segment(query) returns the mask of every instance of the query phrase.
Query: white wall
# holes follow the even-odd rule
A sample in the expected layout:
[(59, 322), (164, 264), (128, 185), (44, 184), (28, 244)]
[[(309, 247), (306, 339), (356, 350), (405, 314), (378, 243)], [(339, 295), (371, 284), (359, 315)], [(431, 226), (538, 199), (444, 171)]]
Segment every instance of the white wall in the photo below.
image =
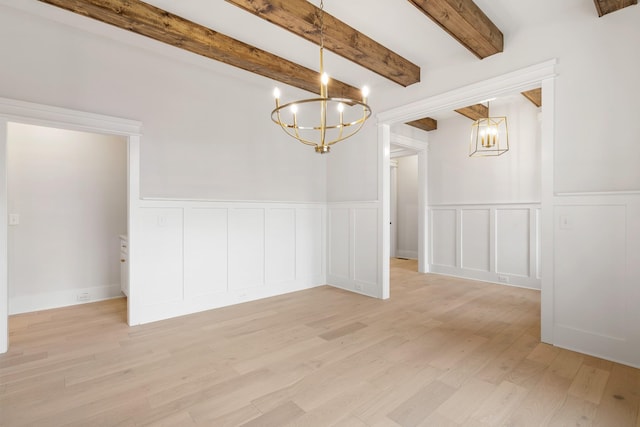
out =
[[(290, 150), (292, 142), (280, 137), (263, 112), (271, 109), (270, 91), (264, 79), (248, 77), (257, 84), (241, 84), (231, 75), (245, 72), (183, 54), (185, 62), (171, 61), (157, 52), (171, 49), (145, 40), (134, 45), (151, 47), (153, 53), (2, 7), (0, 14), (0, 50), (4, 58), (0, 73), (0, 92), (2, 96), (141, 120), (145, 128), (142, 143), (142, 195), (152, 197), (309, 201), (343, 202), (378, 200), (385, 183), (377, 177), (384, 165), (374, 130), (369, 127), (356, 137), (364, 144), (336, 145), (335, 150), (347, 155), (319, 162), (315, 153), (305, 150)], [(636, 71), (640, 66), (640, 52), (635, 42), (640, 39), (640, 7), (633, 6), (598, 19), (591, 2), (580, 2), (580, 9), (567, 8), (568, 12), (543, 17), (536, 26), (516, 27), (504, 16), (500, 24), (511, 25), (506, 32), (505, 52), (480, 61), (471, 55), (443, 67), (433, 63), (422, 82), (407, 89), (373, 90), (371, 101), (379, 111), (424, 99), (554, 58), (558, 58), (554, 117), (555, 129), (548, 130), (555, 142), (550, 155), (554, 193), (579, 193), (591, 200), (570, 213), (596, 218), (588, 206), (610, 203), (600, 198), (602, 192), (623, 198), (615, 202), (631, 207), (640, 182), (640, 147), (636, 138), (640, 134), (639, 107), (635, 96), (640, 90)], [(640, 282), (636, 247), (627, 247), (627, 242), (640, 241), (633, 210), (627, 210), (629, 221), (625, 226), (626, 242), (616, 238), (615, 246), (625, 248), (626, 278), (613, 275), (616, 287), (620, 290), (611, 309), (640, 303), (634, 284)], [(568, 276), (555, 274), (554, 267), (578, 261), (559, 244), (549, 243), (552, 261), (541, 267), (551, 279), (550, 293), (570, 285)], [(571, 314), (572, 331), (586, 330), (604, 357), (616, 357), (606, 349), (608, 340), (597, 341), (601, 329), (579, 317), (567, 300), (559, 299), (554, 311)], [(621, 360), (639, 365), (640, 339), (637, 329), (615, 331), (624, 350)], [(388, 219), (378, 207), (377, 222), (364, 221), (346, 237), (375, 235), (380, 243), (380, 229)], [(565, 242), (578, 254), (583, 245), (598, 246), (599, 239), (582, 229)], [(130, 40), (139, 38), (85, 19), (84, 25)], [(597, 301), (597, 289), (586, 286), (571, 304), (579, 304), (581, 300)], [(553, 210), (575, 196), (558, 194), (547, 208)], [(568, 339), (560, 340), (560, 325), (553, 319), (557, 343), (571, 345)], [(605, 275), (615, 263), (590, 266)], [(287, 166), (291, 171), (272, 174), (274, 164)], [(381, 274), (364, 278), (376, 280), (380, 289), (385, 279)], [(575, 342), (575, 348), (595, 353), (593, 344), (590, 348)], [(249, 127), (238, 110), (253, 118)]]
[(335, 144), (331, 149), (331, 155), (327, 156), (327, 202), (333, 202), (370, 201), (378, 199), (377, 177), (378, 171), (378, 150), (377, 131), (374, 119), (369, 119), (359, 133), (348, 140)]
[[(327, 198), (327, 159), (288, 137), (271, 122), (269, 113), (273, 107), (272, 82), (252, 74), (37, 2), (24, 6), (35, 15), (0, 4), (0, 49), (4, 63), (0, 70), (0, 96), (15, 99), (139, 121), (143, 124), (140, 146), (140, 192), (143, 202), (136, 201), (134, 209), (141, 209), (157, 200), (167, 200), (167, 208), (180, 210), (190, 206), (188, 200), (239, 203), (255, 200), (263, 210), (271, 203), (324, 203)], [(152, 246), (155, 241), (185, 239), (182, 230), (157, 229), (146, 223), (146, 227), (130, 236), (131, 283), (130, 302), (134, 300), (132, 322), (139, 323), (281, 293), (323, 283), (315, 277), (296, 275), (296, 280), (280, 285), (260, 287), (261, 280), (270, 281), (266, 267), (275, 254), (265, 248), (264, 258), (255, 251), (246, 269), (229, 269), (232, 296), (219, 296), (209, 281), (207, 292), (215, 297), (193, 297), (186, 291), (195, 286), (179, 273), (189, 274), (194, 263), (199, 263), (197, 255), (182, 247)], [(176, 252), (192, 254), (179, 269), (173, 264), (144, 264), (146, 255), (155, 254), (160, 259)], [(255, 233), (229, 242), (254, 242), (254, 250), (259, 251), (254, 238), (268, 239), (264, 234), (276, 230), (251, 228)], [(296, 252), (296, 266), (315, 263), (308, 251)], [(292, 88), (283, 89), (283, 97), (296, 98), (308, 94)], [(165, 272), (160, 293), (152, 284), (159, 271)], [(252, 285), (238, 292), (232, 288), (236, 283)], [(325, 266), (326, 253), (313, 254)], [(239, 255), (230, 247), (227, 256), (232, 260)], [(326, 214), (318, 218), (321, 227), (325, 226)], [(158, 304), (147, 306), (157, 301), (158, 295), (166, 297)], [(37, 16), (38, 10), (53, 20)], [(202, 224), (193, 224), (195, 235)], [(204, 231), (217, 226), (206, 223)], [(319, 244), (316, 236), (309, 244)], [(169, 214), (167, 221), (176, 219)]]
[(244, 202), (166, 201), (142, 201), (137, 215), (136, 224), (135, 269), (139, 279), (132, 291), (141, 311), (136, 315), (135, 323), (143, 323), (304, 289), (326, 283), (325, 208), (323, 204)]
[(588, 194), (556, 197), (554, 216), (555, 245), (554, 258), (554, 337), (556, 345), (639, 367), (640, 366), (640, 286), (640, 191), (634, 194)]
[[(640, 150), (636, 135), (640, 133), (640, 108), (633, 95), (640, 92), (640, 82), (634, 72), (640, 65), (640, 52), (633, 41), (640, 40), (640, 7), (632, 6), (598, 19), (591, 2), (582, 2), (579, 11), (573, 10), (538, 20), (538, 25), (511, 29), (505, 42), (505, 52), (482, 61), (469, 60), (450, 66), (431, 69), (428, 85), (422, 85), (411, 92), (391, 91), (382, 97), (392, 106), (403, 105), (415, 100), (428, 100), (460, 88), (555, 58), (558, 78), (543, 81), (543, 109), (548, 109), (552, 123), (542, 124), (543, 139), (542, 237), (541, 267), (543, 340), (553, 344), (640, 367), (640, 331), (637, 311), (629, 308), (640, 306), (638, 259), (639, 253), (636, 242), (640, 241), (640, 229), (637, 225), (637, 196), (640, 192), (640, 170), (637, 166)], [(601, 248), (607, 252), (601, 261), (597, 258)], [(568, 228), (559, 236), (561, 226)]]
[(419, 214), (418, 197), (418, 155), (403, 157), (398, 158), (397, 177), (397, 244), (396, 253), (398, 257), (414, 259), (418, 259), (418, 218)]
[(327, 210), (327, 244), (328, 248), (327, 269), (327, 282), (341, 288), (371, 296), (382, 297), (378, 284), (380, 280), (378, 268), (378, 248), (381, 243), (381, 237), (375, 228), (378, 223), (380, 213), (379, 202), (345, 202), (343, 203), (329, 203)]
[(501, 156), (493, 157), (468, 157), (471, 126), (471, 120), (460, 115), (438, 122), (438, 129), (430, 132), (428, 179), (429, 187), (429, 205), (450, 204), (540, 202), (540, 186), (541, 182), (540, 159), (541, 154), (539, 124), (537, 117), (539, 109), (523, 96), (518, 95), (494, 101), (490, 104), (490, 115), (507, 117), (509, 134), (510, 150)]
[(468, 205), (442, 205), (430, 208), (428, 213), (429, 221), (430, 248), (429, 267), (431, 272), (536, 289), (540, 289), (540, 204), (506, 204)]
[(540, 289), (540, 271), (539, 267), (541, 170), (540, 124), (537, 118), (539, 109), (520, 94), (490, 102), (490, 116), (507, 116), (510, 150), (501, 156), (473, 158), (468, 157), (472, 120), (461, 116), (438, 121), (438, 130), (430, 132), (428, 177), (430, 254), (430, 271), (474, 279)]
[[(567, 12), (541, 18), (537, 25), (511, 28), (506, 33), (504, 52), (479, 61), (470, 54), (465, 60), (444, 67), (434, 63), (422, 83), (412, 86), (410, 91), (392, 89), (378, 95), (380, 111), (426, 98), (558, 57), (558, 78), (556, 88), (555, 191), (560, 192), (619, 191), (637, 190), (640, 182), (640, 168), (636, 167), (640, 152), (640, 147), (635, 136), (640, 134), (640, 121), (636, 120), (639, 108), (634, 95), (640, 92), (640, 80), (636, 78), (636, 71), (640, 65), (640, 50), (635, 48), (634, 42), (640, 39), (640, 6), (631, 6), (598, 19), (593, 2), (581, 2), (579, 11), (569, 7)], [(514, 25), (505, 16), (504, 27)], [(520, 7), (514, 2), (512, 7)]]
[[(211, 200), (326, 201), (326, 159), (286, 135), (271, 122), (269, 113), (274, 106), (271, 94), (273, 83), (244, 71), (185, 52), (176, 53), (182, 60), (171, 59), (163, 53), (180, 50), (59, 9), (53, 12), (96, 32), (85, 31), (0, 5), (0, 50), (3, 56), (3, 65), (0, 69), (0, 96), (136, 120), (144, 124), (141, 152), (141, 194), (142, 198), (206, 199)], [(283, 89), (283, 96), (294, 98), (305, 93), (291, 88)], [(37, 3), (30, 8), (52, 10), (51, 6)], [(235, 78), (239, 73), (248, 78), (241, 80)]]
[(8, 127), (8, 202), (9, 214), (19, 214), (19, 224), (8, 226), (9, 249), (9, 310), (11, 314), (79, 303), (78, 294), (87, 293), (90, 301), (120, 295), (119, 235), (127, 233), (127, 141), (120, 137), (10, 123)]

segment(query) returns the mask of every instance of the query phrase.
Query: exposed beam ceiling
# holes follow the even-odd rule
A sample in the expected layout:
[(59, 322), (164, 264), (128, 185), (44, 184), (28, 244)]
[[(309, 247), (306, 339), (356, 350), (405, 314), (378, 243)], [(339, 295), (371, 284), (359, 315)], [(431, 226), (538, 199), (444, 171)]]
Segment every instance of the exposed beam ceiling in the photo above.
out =
[[(138, 0), (38, 0), (100, 21), (215, 60), (315, 93), (319, 93), (319, 76), (317, 72), (222, 34), (173, 14)], [(361, 97), (361, 90), (332, 78), (329, 85), (329, 95), (336, 97), (346, 97), (356, 99)]]
[(503, 34), (472, 0), (408, 0), (414, 5), (469, 50), (481, 59), (503, 51)]
[(524, 92), (522, 92), (523, 97), (524, 96), (535, 105), (538, 107), (542, 107), (542, 91), (541, 87), (536, 89), (531, 90)]
[(488, 107), (482, 104), (477, 104), (470, 106), (454, 110), (464, 116), (470, 119), (475, 121), (481, 118), (487, 118), (489, 113)]
[(600, 17), (609, 13), (611, 13), (631, 5), (636, 5), (638, 2), (638, 0), (594, 0), (595, 5), (597, 10)]
[(429, 131), (436, 130), (437, 128), (437, 122), (435, 119), (428, 117), (420, 119), (409, 122), (406, 123), (406, 124), (417, 128), (425, 131)]
[[(323, 15), (324, 29), (324, 47), (333, 52), (405, 87), (420, 81), (420, 68), (406, 59), (329, 14), (324, 11)], [(225, 0), (231, 3), (316, 44), (320, 45), (319, 19), (321, 12), (319, 8), (306, 0)]]

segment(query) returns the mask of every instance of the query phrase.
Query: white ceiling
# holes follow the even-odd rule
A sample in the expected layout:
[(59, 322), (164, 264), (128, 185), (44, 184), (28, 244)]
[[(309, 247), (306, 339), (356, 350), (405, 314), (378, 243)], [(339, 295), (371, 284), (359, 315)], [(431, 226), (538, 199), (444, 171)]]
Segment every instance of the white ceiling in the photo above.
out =
[[(422, 80), (428, 79), (429, 69), (479, 60), (470, 52), (406, 0), (324, 0), (324, 10), (422, 68)], [(318, 47), (291, 33), (223, 0), (145, 0), (146, 2), (249, 44), (313, 69), (318, 69)], [(566, 14), (588, 14), (595, 17), (597, 13), (592, 0), (475, 0), (476, 3), (504, 34), (505, 50), (509, 49), (509, 42), (521, 28), (553, 20)], [(176, 58), (202, 64), (204, 60), (213, 68), (253, 83), (262, 79), (244, 72), (237, 72), (235, 68), (213, 64), (215, 62), (177, 49), (163, 46), (142, 36), (129, 33), (35, 0), (0, 0), (0, 4), (19, 9), (127, 42), (158, 51)], [(400, 88), (397, 84), (329, 52), (325, 52), (325, 68), (331, 76), (357, 87), (368, 84), (373, 91)], [(312, 0), (313, 5), (319, 6), (319, 0)]]
[[(324, 10), (422, 68), (424, 77), (430, 67), (441, 66), (474, 58), (473, 54), (451, 37), (407, 0), (324, 0)], [(313, 69), (318, 69), (318, 48), (311, 43), (236, 6), (222, 0), (146, 0), (146, 2), (203, 25), (222, 33)], [(509, 40), (520, 28), (538, 23), (566, 13), (588, 13), (597, 16), (593, 2), (588, 0), (477, 0), (475, 2), (501, 30), (505, 37), (505, 48), (508, 49)], [(374, 88), (397, 85), (380, 76), (327, 51), (325, 68), (335, 77), (355, 86), (366, 84)], [(314, 5), (319, 6), (319, 1), (313, 0)]]

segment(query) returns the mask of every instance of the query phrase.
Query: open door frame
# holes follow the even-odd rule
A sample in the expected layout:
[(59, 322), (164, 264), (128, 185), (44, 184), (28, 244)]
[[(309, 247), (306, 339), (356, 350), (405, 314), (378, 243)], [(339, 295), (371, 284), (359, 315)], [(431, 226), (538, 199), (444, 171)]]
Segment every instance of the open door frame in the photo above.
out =
[(403, 148), (417, 156), (418, 164), (418, 257), (418, 272), (425, 273), (429, 272), (428, 224), (428, 196), (427, 192), (428, 186), (428, 135), (424, 141), (392, 133), (390, 143)]
[(379, 231), (381, 237), (378, 252), (379, 259), (380, 289), (379, 294), (385, 299), (390, 297), (389, 267), (390, 243), (390, 147), (392, 139), (391, 126), (434, 115), (441, 111), (450, 111), (478, 103), (484, 100), (509, 94), (517, 93), (541, 87), (543, 96), (542, 122), (541, 189), (541, 210), (542, 214), (541, 253), (542, 276), (541, 281), (541, 338), (543, 342), (553, 343), (554, 305), (553, 293), (554, 225), (553, 213), (554, 179), (555, 95), (556, 59), (547, 61), (447, 92), (379, 113), (378, 117), (378, 199), (381, 203), (379, 226)]
[[(142, 124), (136, 121), (78, 111), (45, 105), (9, 99), (0, 98), (0, 219), (5, 222), (0, 223), (0, 353), (8, 352), (8, 266), (7, 181), (7, 139), (8, 123), (13, 122), (64, 129), (124, 136), (128, 141), (128, 212), (129, 258), (130, 277), (135, 264), (132, 260), (135, 256), (135, 238), (132, 245), (135, 216), (139, 199), (140, 165), (140, 141)], [(136, 301), (135, 286), (131, 286), (129, 294), (128, 303), (128, 324), (135, 324), (135, 305)]]

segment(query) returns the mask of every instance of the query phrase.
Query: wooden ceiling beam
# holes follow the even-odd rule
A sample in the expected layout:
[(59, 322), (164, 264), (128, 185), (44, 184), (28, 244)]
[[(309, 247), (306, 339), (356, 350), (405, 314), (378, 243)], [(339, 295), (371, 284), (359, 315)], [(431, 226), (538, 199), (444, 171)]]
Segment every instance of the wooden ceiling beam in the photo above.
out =
[(601, 17), (605, 15), (619, 10), (628, 6), (634, 5), (638, 5), (638, 0), (594, 0), (594, 1), (599, 17)]
[(428, 132), (429, 131), (436, 130), (437, 128), (437, 120), (434, 119), (429, 117), (425, 117), (427, 118), (424, 118), (408, 122), (406, 124)]
[(324, 47), (329, 50), (357, 64), (405, 87), (420, 81), (420, 68), (406, 59), (329, 14), (322, 11), (307, 0), (226, 0), (226, 1), (320, 46), (320, 15), (324, 24)]
[(454, 110), (458, 113), (470, 119), (475, 121), (481, 118), (487, 118), (489, 113), (488, 107), (482, 104), (476, 104), (474, 105)]
[(472, 0), (408, 0), (415, 6), (469, 50), (481, 59), (503, 51), (503, 34), (497, 27)]
[(542, 106), (542, 91), (541, 87), (536, 89), (526, 91), (521, 94), (534, 104), (538, 108)]
[[(319, 73), (235, 39), (138, 0), (38, 0), (44, 2), (153, 39), (242, 69), (314, 93), (319, 93), (320, 81)], [(360, 89), (333, 79), (329, 82), (329, 95), (335, 97), (361, 98)]]

